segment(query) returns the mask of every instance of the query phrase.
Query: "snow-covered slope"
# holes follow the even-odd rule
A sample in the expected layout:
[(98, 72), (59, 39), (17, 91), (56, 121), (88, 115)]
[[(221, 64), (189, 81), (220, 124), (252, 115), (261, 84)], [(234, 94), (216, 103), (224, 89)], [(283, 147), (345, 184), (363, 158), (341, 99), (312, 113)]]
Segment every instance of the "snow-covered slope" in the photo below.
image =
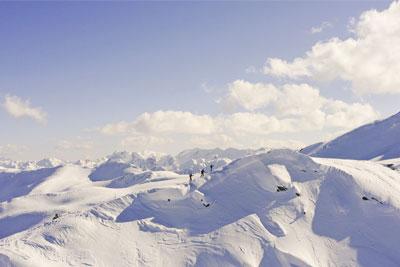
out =
[(311, 156), (320, 157), (356, 159), (366, 160), (373, 159), (381, 159), (400, 158), (400, 113), (396, 114), (384, 120), (365, 125), (343, 135), (329, 142), (316, 144), (303, 149), (302, 152)]
[(232, 148), (224, 149), (217, 148), (213, 149), (200, 149), (196, 148), (183, 151), (176, 156), (177, 171), (183, 173), (198, 172), (202, 169), (207, 169), (211, 165), (218, 169), (228, 164), (233, 160), (247, 156), (247, 155), (256, 154), (256, 150), (245, 149), (241, 150)]
[(379, 161), (378, 162), (384, 166), (396, 171), (399, 171), (400, 173), (400, 158), (393, 158), (395, 159), (391, 159)]
[[(268, 153), (253, 155), (235, 160), (221, 170), (202, 177), (197, 173), (192, 183), (188, 184), (188, 176), (168, 171), (130, 169), (120, 176), (104, 173), (103, 179), (95, 180), (89, 177), (93, 173), (91, 169), (71, 164), (53, 168), (15, 174), (0, 173), (0, 266), (289, 266), (400, 266), (400, 230), (400, 174), (376, 162), (330, 159), (313, 159), (308, 156), (288, 150), (275, 150)], [(123, 164), (131, 160), (130, 155), (121, 155), (110, 161)], [(59, 219), (51, 220), (56, 213), (60, 215)]]

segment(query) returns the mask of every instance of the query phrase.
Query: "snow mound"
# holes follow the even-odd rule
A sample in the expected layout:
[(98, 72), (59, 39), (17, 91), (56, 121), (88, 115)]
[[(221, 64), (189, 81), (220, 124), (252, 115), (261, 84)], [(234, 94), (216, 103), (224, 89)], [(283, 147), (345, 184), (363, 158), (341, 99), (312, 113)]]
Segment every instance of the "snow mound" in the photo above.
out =
[(149, 182), (153, 182), (164, 181), (172, 179), (173, 179), (180, 176), (172, 172), (166, 171), (155, 171), (157, 172), (149, 171), (144, 171), (146, 172), (136, 173), (137, 174), (133, 173), (126, 174), (122, 176), (112, 180), (108, 185), (109, 188), (124, 188), (132, 186), (137, 184)]
[(124, 175), (128, 172), (128, 169), (136, 166), (132, 165), (133, 164), (117, 162), (108, 161), (104, 163), (95, 168), (92, 172), (89, 177), (92, 181), (97, 181), (112, 180), (112, 179), (120, 177)]

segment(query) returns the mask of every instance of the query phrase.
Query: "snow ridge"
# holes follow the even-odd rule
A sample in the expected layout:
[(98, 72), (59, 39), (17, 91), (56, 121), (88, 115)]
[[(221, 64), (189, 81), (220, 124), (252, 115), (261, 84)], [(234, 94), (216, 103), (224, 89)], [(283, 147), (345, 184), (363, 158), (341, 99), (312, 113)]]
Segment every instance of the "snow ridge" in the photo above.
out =
[(361, 160), (380, 159), (380, 160), (396, 158), (400, 158), (400, 113), (398, 113), (384, 120), (374, 122), (360, 127), (341, 136), (327, 143), (318, 143), (305, 148), (300, 151), (306, 154), (317, 157), (330, 158), (356, 159)]
[[(194, 174), (193, 181), (189, 182), (188, 175), (166, 170), (150, 169), (165, 155), (155, 156), (151, 163), (134, 153), (122, 152), (113, 154), (103, 163), (94, 168), (69, 163), (55, 167), (15, 173), (0, 172), (0, 266), (227, 266), (400, 266), (400, 232), (396, 230), (400, 222), (400, 173), (378, 162), (335, 159), (318, 159), (290, 150), (273, 150), (263, 153), (250, 153), (233, 160), (226, 166), (202, 176), (198, 173)], [(213, 153), (193, 151), (180, 155), (183, 163), (193, 156), (193, 160), (203, 159), (207, 162), (213, 159)], [(217, 157), (225, 158), (238, 156), (235, 151)], [(118, 166), (127, 166), (120, 174)]]

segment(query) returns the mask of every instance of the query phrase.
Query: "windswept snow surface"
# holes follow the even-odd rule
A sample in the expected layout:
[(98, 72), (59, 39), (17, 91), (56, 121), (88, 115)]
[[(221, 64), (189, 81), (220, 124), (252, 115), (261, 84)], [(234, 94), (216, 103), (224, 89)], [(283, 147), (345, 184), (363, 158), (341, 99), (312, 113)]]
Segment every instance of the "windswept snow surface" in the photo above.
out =
[[(269, 152), (238, 158), (221, 169), (203, 177), (196, 173), (190, 184), (188, 176), (165, 170), (145, 170), (131, 166), (119, 173), (104, 169), (103, 175), (98, 168), (68, 164), (62, 166), (26, 172), (0, 174), (0, 266), (289, 266), (400, 266), (400, 173), (377, 162), (314, 158), (289, 150), (274, 150)], [(132, 155), (123, 154), (113, 158), (110, 162), (124, 164), (132, 161)], [(93, 179), (93, 173), (98, 174), (101, 179)], [(60, 215), (59, 219), (51, 220), (56, 213)]]
[(327, 143), (318, 143), (305, 148), (300, 151), (305, 154), (317, 157), (330, 158), (356, 159), (361, 160), (380, 159), (380, 160), (396, 158), (400, 158), (400, 112), (384, 120), (365, 125), (347, 133)]

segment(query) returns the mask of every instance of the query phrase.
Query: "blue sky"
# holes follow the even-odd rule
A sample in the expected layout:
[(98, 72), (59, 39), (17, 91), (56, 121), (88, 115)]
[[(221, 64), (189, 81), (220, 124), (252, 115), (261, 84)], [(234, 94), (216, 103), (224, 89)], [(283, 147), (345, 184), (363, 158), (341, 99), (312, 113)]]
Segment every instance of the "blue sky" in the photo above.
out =
[[(83, 157), (95, 158), (116, 150), (158, 150), (166, 152), (175, 152), (191, 146), (256, 146), (242, 141), (246, 138), (246, 131), (225, 126), (231, 115), (236, 113), (263, 114), (281, 121), (290, 117), (280, 117), (277, 110), (262, 102), (256, 110), (233, 98), (235, 105), (227, 109), (224, 103), (233, 91), (247, 84), (232, 82), (240, 80), (253, 84), (272, 84), (278, 87), (287, 84), (307, 84), (317, 89), (324, 98), (371, 105), (376, 113), (370, 119), (387, 116), (398, 111), (399, 93), (367, 93), (359, 94), (352, 89), (351, 81), (340, 78), (322, 82), (308, 77), (294, 80), (286, 74), (271, 75), (261, 71), (268, 58), (279, 58), (289, 62), (297, 57), (302, 57), (318, 42), (326, 42), (335, 36), (343, 40), (355, 35), (348, 30), (350, 18), (359, 19), (360, 14), (370, 9), (385, 10), (391, 3), (386, 1), (318, 2), (304, 2), (118, 2), (63, 2), (59, 3), (37, 2), (0, 2), (0, 97), (4, 107), (0, 111), (1, 130), (0, 135), (0, 156), (27, 159), (35, 159), (50, 156), (72, 159)], [(137, 127), (139, 117), (146, 112), (151, 115), (158, 111), (188, 112), (184, 115), (170, 114), (161, 116), (162, 120), (196, 120), (196, 116), (211, 117), (214, 131), (203, 132), (157, 129), (153, 126)], [(257, 136), (262, 144), (267, 145), (270, 138), (275, 143), (288, 140), (307, 144), (344, 131), (345, 127), (318, 126), (299, 131), (266, 129), (266, 135), (256, 129), (249, 136)], [(30, 115), (20, 115), (10, 112), (4, 104), (7, 97), (14, 97), (33, 108), (40, 108), (46, 115), (45, 123), (40, 123)], [(128, 124), (123, 130), (104, 133), (103, 127), (120, 122)], [(328, 26), (320, 32), (312, 34), (311, 27), (320, 27), (325, 21)], [(220, 142), (217, 136), (227, 136)], [(190, 129), (190, 123), (181, 125)]]

